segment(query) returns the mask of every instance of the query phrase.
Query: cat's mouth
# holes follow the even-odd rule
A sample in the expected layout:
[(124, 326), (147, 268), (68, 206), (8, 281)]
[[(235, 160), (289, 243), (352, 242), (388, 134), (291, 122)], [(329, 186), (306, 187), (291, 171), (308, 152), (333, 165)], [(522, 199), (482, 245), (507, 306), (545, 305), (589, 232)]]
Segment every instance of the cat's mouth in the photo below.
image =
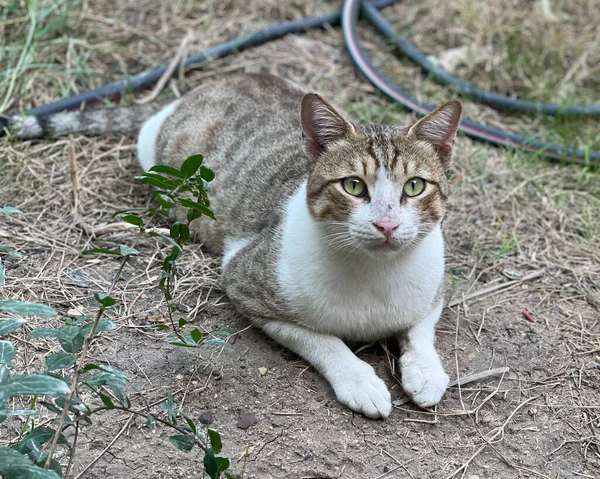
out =
[(376, 253), (388, 253), (397, 251), (401, 248), (402, 244), (398, 242), (388, 239), (379, 241), (373, 242), (367, 245), (366, 244), (366, 249), (371, 252)]

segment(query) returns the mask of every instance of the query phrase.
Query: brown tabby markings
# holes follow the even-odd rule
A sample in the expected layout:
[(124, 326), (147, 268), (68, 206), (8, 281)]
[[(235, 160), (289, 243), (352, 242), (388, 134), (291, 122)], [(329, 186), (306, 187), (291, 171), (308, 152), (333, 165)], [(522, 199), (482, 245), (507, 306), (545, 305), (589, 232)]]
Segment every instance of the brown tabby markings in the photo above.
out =
[[(344, 177), (357, 176), (364, 180), (369, 191), (375, 186), (379, 169), (383, 167), (394, 182), (402, 204), (411, 204), (417, 209), (423, 223), (434, 223), (440, 220), (444, 214), (447, 197), (448, 186), (443, 165), (438, 161), (431, 161), (437, 154), (430, 145), (422, 143), (414, 138), (407, 128), (389, 127), (377, 125), (356, 126), (356, 134), (332, 147), (326, 160), (314, 166), (308, 186), (308, 197), (309, 209), (315, 218), (322, 221), (345, 221), (352, 213), (357, 202), (369, 200), (364, 198), (355, 198), (344, 192), (341, 183)], [(403, 193), (404, 184), (413, 177), (421, 177), (427, 181), (426, 190), (419, 196), (409, 199)]]

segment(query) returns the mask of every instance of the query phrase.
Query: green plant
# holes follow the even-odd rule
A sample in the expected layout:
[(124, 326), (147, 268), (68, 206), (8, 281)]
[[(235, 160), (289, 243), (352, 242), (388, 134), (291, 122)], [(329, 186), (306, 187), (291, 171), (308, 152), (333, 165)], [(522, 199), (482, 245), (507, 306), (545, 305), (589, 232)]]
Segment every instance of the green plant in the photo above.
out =
[[(112, 366), (91, 362), (88, 358), (90, 346), (99, 334), (113, 331), (117, 324), (104, 317), (116, 302), (110, 295), (130, 257), (140, 254), (134, 247), (142, 234), (161, 237), (173, 247), (163, 262), (159, 287), (165, 298), (171, 326), (176, 336), (167, 339), (175, 346), (194, 347), (203, 344), (226, 344), (224, 339), (206, 339), (196, 327), (186, 334), (182, 329), (189, 322), (184, 318), (174, 319), (173, 283), (177, 272), (177, 260), (181, 257), (184, 242), (190, 237), (189, 223), (203, 215), (214, 219), (207, 193), (209, 184), (215, 173), (202, 165), (202, 155), (195, 155), (186, 160), (179, 169), (163, 165), (156, 166), (149, 172), (136, 178), (153, 186), (157, 205), (142, 211), (154, 218), (178, 206), (188, 208), (186, 223), (173, 223), (168, 236), (148, 231), (140, 210), (118, 211), (115, 215), (139, 228), (139, 235), (131, 246), (121, 245), (115, 250), (95, 248), (82, 253), (113, 255), (122, 259), (108, 291), (93, 295), (98, 304), (96, 312), (77, 319), (65, 318), (63, 325), (57, 328), (38, 328), (31, 331), (30, 338), (54, 338), (62, 349), (46, 357), (44, 374), (16, 374), (11, 362), (17, 352), (11, 341), (0, 341), (0, 423), (10, 416), (27, 417), (11, 448), (0, 448), (0, 476), (7, 478), (47, 478), (68, 477), (76, 451), (79, 428), (83, 424), (92, 425), (94, 417), (102, 411), (116, 410), (146, 418), (146, 426), (154, 430), (158, 424), (173, 429), (175, 433), (168, 440), (181, 451), (188, 452), (196, 446), (204, 451), (203, 467), (211, 479), (231, 478), (229, 459), (218, 456), (222, 448), (221, 438), (218, 432), (198, 425), (186, 412), (175, 407), (171, 392), (163, 400), (150, 405), (142, 393), (128, 394), (126, 374)], [(57, 312), (48, 306), (11, 300), (0, 300), (0, 312), (24, 315), (56, 316)], [(32, 396), (29, 409), (15, 410), (5, 409), (6, 401), (13, 396)], [(14, 317), (0, 321), (0, 337), (12, 333), (24, 324), (25, 320)], [(35, 425), (35, 419), (41, 407), (58, 416), (55, 426)], [(58, 446), (67, 447), (69, 460), (65, 467), (54, 458)], [(63, 432), (69, 428), (75, 429), (72, 442), (67, 440)], [(92, 399), (85, 402), (81, 399), (83, 390), (91, 394)], [(13, 255), (19, 254), (13, 250), (5, 249), (0, 252)], [(0, 263), (0, 281), (4, 278)], [(65, 381), (64, 377), (70, 377), (70, 385)]]

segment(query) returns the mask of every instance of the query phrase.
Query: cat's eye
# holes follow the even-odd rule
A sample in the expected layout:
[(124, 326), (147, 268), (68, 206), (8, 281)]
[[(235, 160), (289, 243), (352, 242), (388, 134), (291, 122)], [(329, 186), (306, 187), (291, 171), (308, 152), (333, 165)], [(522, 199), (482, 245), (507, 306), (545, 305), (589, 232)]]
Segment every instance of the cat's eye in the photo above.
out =
[(367, 189), (366, 185), (364, 181), (358, 178), (354, 177), (350, 177), (343, 180), (343, 186), (346, 192), (353, 196), (357, 197), (361, 197), (367, 195)]
[(406, 182), (403, 188), (404, 193), (409, 197), (413, 197), (417, 196), (423, 192), (425, 188), (425, 181), (420, 178), (412, 178)]

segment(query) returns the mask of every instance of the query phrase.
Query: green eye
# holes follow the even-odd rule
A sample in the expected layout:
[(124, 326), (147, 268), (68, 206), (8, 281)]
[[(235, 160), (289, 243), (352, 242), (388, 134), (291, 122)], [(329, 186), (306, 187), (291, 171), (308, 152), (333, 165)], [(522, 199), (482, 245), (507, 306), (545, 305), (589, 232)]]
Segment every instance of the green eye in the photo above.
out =
[(364, 181), (358, 178), (351, 177), (343, 179), (343, 186), (346, 192), (353, 196), (360, 197), (367, 195), (367, 190), (366, 185)]
[(409, 197), (413, 197), (417, 196), (422, 193), (425, 187), (425, 181), (420, 178), (412, 178), (405, 183), (403, 190), (405, 194)]

